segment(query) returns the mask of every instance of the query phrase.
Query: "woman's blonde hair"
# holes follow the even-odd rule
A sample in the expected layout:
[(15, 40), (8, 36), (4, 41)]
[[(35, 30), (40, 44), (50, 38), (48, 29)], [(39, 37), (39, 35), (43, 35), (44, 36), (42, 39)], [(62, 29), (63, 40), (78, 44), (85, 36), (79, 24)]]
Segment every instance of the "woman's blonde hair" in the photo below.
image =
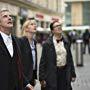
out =
[(27, 34), (26, 30), (31, 23), (31, 20), (26, 20), (23, 25), (22, 28), (22, 36), (26, 36), (26, 32)]

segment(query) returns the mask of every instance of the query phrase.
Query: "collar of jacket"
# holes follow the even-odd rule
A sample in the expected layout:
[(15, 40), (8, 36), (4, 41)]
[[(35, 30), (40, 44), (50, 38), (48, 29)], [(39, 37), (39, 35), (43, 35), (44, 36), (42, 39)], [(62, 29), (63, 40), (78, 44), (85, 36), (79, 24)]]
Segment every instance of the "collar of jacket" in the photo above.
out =
[[(51, 47), (53, 44), (53, 36), (50, 36), (47, 41), (47, 42)], [(62, 40), (64, 43), (64, 45), (68, 43), (68, 42), (62, 35)]]
[[(28, 38), (25, 36), (23, 36), (22, 39), (25, 39), (23, 40), (28, 41)], [(37, 41), (34, 39), (33, 39), (36, 46)]]

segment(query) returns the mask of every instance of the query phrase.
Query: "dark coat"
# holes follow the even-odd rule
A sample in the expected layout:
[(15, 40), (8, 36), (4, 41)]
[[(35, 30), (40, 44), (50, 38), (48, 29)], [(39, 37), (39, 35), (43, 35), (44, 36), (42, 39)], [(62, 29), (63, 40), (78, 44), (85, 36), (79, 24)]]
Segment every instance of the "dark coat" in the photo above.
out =
[[(22, 60), (24, 73), (27, 78), (28, 78), (29, 82), (33, 81), (32, 80), (33, 74), (33, 60), (31, 48), (28, 40), (26, 37), (23, 37), (19, 39), (20, 41), (20, 46), (23, 59)], [(36, 61), (35, 72), (37, 72), (37, 54), (36, 45), (36, 41), (34, 41), (35, 43), (36, 59)], [(35, 75), (35, 80), (37, 77), (37, 73)]]
[[(54, 88), (52, 89), (48, 88), (47, 90), (57, 90), (57, 75), (56, 71), (57, 73), (56, 60), (56, 55), (55, 48), (53, 42), (53, 38), (51, 37), (46, 41), (47, 42), (43, 44), (42, 54), (39, 68), (39, 77), (40, 81), (43, 80), (45, 80), (48, 85), (47, 88), (48, 86)], [(66, 71), (66, 78), (68, 83), (70, 83), (70, 77), (73, 76), (77, 76), (75, 74), (75, 70), (73, 64), (72, 55), (71, 54), (70, 47), (67, 41), (63, 38), (65, 48), (67, 52), (67, 58), (66, 56), (67, 63), (65, 71)]]
[[(1, 71), (0, 76), (0, 90), (8, 90), (9, 78), (8, 79), (9, 75), (8, 73), (10, 68), (10, 66), (9, 68), (11, 57), (3, 41), (1, 34), (0, 35), (0, 73)], [(18, 78), (17, 76), (18, 80), (19, 82), (20, 80), (21, 86), (23, 83), (23, 75), (22, 70), (21, 59), (20, 61), (21, 57), (20, 50), (18, 46), (16, 38), (12, 36), (12, 38), (17, 48), (17, 50), (19, 57), (16, 59), (15, 57), (16, 62), (15, 63), (17, 64), (15, 64), (17, 68), (18, 69), (16, 69), (18, 73)], [(20, 90), (22, 90), (22, 86), (20, 88)]]

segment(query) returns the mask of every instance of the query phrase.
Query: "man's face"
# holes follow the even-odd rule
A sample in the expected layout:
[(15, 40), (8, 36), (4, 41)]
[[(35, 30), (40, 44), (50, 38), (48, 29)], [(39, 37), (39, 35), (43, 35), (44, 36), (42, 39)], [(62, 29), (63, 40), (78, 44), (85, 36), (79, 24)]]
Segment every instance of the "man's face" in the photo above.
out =
[(0, 26), (3, 28), (12, 28), (13, 26), (13, 20), (11, 15), (9, 11), (2, 11), (0, 14)]
[(62, 26), (59, 22), (55, 22), (53, 26), (53, 30), (52, 30), (54, 34), (61, 34), (62, 32)]

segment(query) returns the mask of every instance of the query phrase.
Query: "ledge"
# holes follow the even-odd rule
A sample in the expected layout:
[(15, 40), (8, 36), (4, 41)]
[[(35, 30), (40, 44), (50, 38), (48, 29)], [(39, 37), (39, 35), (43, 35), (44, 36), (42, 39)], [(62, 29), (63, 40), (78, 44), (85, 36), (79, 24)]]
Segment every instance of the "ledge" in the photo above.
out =
[(13, 5), (15, 5), (21, 7), (30, 9), (36, 11), (40, 11), (44, 13), (46, 13), (50, 15), (52, 14), (55, 15), (61, 16), (61, 13), (51, 10), (50, 10), (39, 5), (29, 1), (23, 0), (0, 0), (2, 2), (9, 3)]

